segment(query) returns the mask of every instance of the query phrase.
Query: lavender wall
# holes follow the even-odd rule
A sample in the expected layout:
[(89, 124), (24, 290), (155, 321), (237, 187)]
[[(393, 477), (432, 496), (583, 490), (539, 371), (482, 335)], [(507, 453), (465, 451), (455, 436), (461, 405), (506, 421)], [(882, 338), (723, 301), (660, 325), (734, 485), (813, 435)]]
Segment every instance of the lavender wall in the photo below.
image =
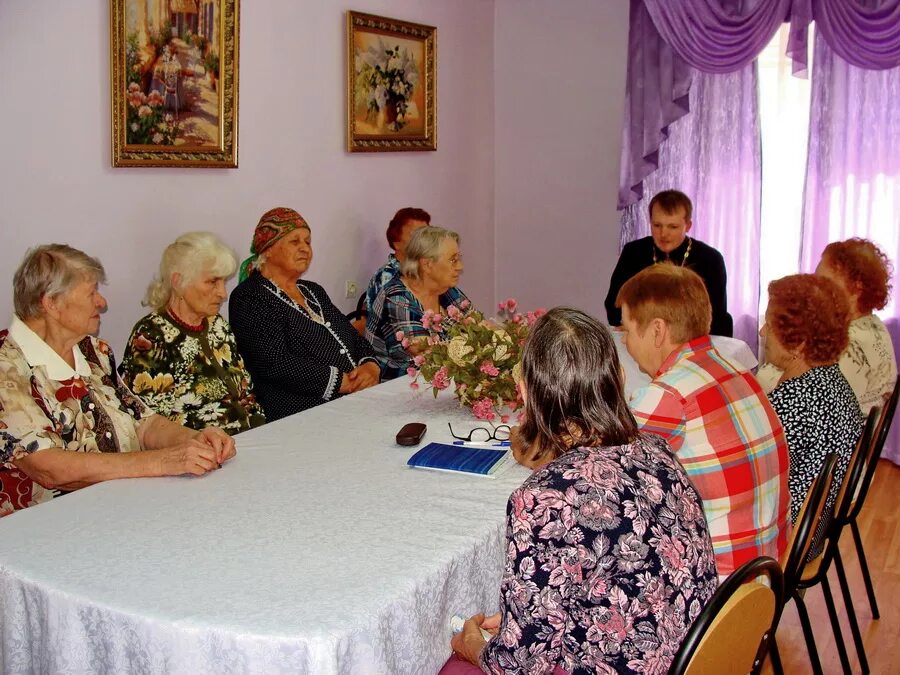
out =
[(571, 0), (551, 3), (546, 0), (497, 0), (495, 4), (495, 223), (496, 297), (515, 296), (525, 308), (570, 304), (588, 311), (605, 320), (603, 305), (612, 269), (618, 256), (619, 217), (615, 209), (626, 62), (628, 3), (623, 1)]
[(215, 230), (242, 255), (246, 252), (255, 222), (266, 209), (280, 204), (295, 207), (307, 218), (313, 229), (315, 260), (308, 276), (323, 283), (333, 298), (347, 308), (356, 303), (342, 299), (345, 279), (364, 283), (388, 254), (383, 232), (390, 217), (399, 206), (416, 205), (430, 209), (436, 222), (460, 230), (466, 244), (465, 288), (477, 303), (493, 303), (493, 4), (484, 0), (421, 3), (415, 0), (358, 0), (352, 8), (438, 26), (438, 153), (354, 154), (345, 153), (345, 4), (315, 0), (257, 0), (241, 3), (239, 169), (111, 169), (110, 150), (108, 0), (1, 0), (0, 5), (0, 81), (4, 93), (0, 109), (0, 328), (12, 313), (10, 278), (27, 246), (62, 240), (99, 257), (107, 268), (109, 308), (100, 331), (120, 355), (132, 323), (146, 311), (139, 304), (164, 246), (180, 233), (194, 228)]
[(344, 13), (348, 5), (317, 0), (257, 0), (243, 3), (241, 16), (239, 170), (112, 169), (110, 163), (108, 0), (0, 0), (0, 238), (0, 328), (12, 313), (10, 278), (27, 246), (62, 240), (100, 257), (108, 271), (107, 295), (110, 305), (101, 332), (120, 355), (130, 327), (145, 311), (139, 303), (164, 246), (187, 229), (214, 229), (243, 256), (258, 216), (270, 206), (295, 206), (312, 224), (316, 259), (308, 276), (323, 283), (336, 301), (348, 309), (353, 302), (342, 299), (345, 279), (364, 284), (387, 253), (383, 235), (387, 220), (399, 205), (420, 205), (431, 211), (436, 222), (461, 232), (466, 263), (463, 287), (480, 306), (488, 307), (499, 298), (514, 294), (527, 306), (571, 303), (599, 313), (616, 251), (618, 229), (615, 202), (620, 121), (623, 104), (627, 2), (587, 0), (358, 0), (352, 9), (438, 25), (438, 152), (354, 155), (344, 152)]

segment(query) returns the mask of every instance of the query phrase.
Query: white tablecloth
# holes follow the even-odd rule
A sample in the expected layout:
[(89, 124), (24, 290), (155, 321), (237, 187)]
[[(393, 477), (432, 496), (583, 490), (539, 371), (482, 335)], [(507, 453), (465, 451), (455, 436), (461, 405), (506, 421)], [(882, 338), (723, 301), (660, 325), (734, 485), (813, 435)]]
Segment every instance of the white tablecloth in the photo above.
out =
[[(448, 441), (447, 420), (469, 429), (478, 424), (449, 397), (411, 392), (405, 377), (238, 436), (238, 457), (209, 476), (123, 480), (103, 483), (0, 519), (0, 671), (15, 673), (435, 673), (449, 655), (449, 617), (496, 610), (504, 552), (504, 515), (507, 498), (529, 473), (518, 465), (497, 479), (413, 470), (404, 465), (414, 450), (394, 445), (394, 433), (407, 421), (424, 421), (430, 426), (425, 441)], [(624, 358), (630, 388), (637, 385), (634, 363)]]

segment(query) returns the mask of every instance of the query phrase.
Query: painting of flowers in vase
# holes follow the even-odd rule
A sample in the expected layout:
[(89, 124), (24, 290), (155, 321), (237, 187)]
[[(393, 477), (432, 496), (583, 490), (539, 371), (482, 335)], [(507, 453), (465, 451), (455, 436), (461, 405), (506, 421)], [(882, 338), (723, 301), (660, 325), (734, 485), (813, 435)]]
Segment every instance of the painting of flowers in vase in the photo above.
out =
[(238, 11), (237, 0), (111, 0), (111, 20), (113, 115), (113, 165), (118, 166), (237, 166), (236, 132)]
[(348, 150), (352, 152), (369, 151), (436, 150), (435, 123), (435, 61), (436, 31), (434, 27), (348, 11)]

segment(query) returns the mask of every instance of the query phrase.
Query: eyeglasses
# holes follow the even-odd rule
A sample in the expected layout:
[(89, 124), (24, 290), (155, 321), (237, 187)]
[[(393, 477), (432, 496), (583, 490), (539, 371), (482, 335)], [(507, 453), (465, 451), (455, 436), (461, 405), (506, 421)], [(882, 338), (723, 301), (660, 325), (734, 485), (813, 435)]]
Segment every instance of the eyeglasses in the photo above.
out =
[(470, 442), (486, 442), (491, 440), (506, 441), (510, 439), (511, 429), (509, 425), (503, 424), (497, 426), (492, 429), (484, 427), (478, 427), (472, 430), (466, 436), (458, 435), (454, 432), (450, 423), (447, 424), (454, 439)]

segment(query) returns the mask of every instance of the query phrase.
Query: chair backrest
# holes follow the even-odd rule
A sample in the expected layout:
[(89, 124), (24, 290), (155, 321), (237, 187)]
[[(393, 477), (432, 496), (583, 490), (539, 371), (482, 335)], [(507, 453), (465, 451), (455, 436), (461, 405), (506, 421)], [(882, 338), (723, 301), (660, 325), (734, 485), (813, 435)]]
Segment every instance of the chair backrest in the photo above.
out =
[(361, 336), (365, 337), (367, 320), (366, 292), (363, 292), (359, 298), (357, 304), (356, 309), (352, 312), (346, 315), (351, 324)]
[(865, 471), (855, 494), (855, 498), (848, 516), (848, 520), (855, 520), (864, 504), (866, 496), (872, 481), (887, 438), (898, 403), (898, 396), (900, 396), (900, 377), (898, 377), (892, 392), (886, 400), (877, 423), (869, 455), (866, 462)]
[(848, 517), (866, 473), (868, 462), (874, 446), (876, 425), (880, 415), (879, 407), (874, 407), (870, 411), (851, 458), (839, 492), (835, 502), (831, 528), (840, 529), (849, 522)]
[(793, 589), (799, 580), (819, 522), (823, 513), (833, 479), (834, 470), (837, 463), (837, 454), (829, 453), (825, 459), (819, 473), (810, 487), (790, 536), (787, 548), (781, 562), (786, 588)]
[[(670, 667), (669, 675), (719, 675), (723, 673), (741, 673), (758, 672), (780, 618), (784, 600), (784, 579), (778, 562), (771, 558), (763, 556), (744, 564), (723, 582), (687, 633)], [(756, 579), (761, 576), (768, 576), (768, 586)]]

